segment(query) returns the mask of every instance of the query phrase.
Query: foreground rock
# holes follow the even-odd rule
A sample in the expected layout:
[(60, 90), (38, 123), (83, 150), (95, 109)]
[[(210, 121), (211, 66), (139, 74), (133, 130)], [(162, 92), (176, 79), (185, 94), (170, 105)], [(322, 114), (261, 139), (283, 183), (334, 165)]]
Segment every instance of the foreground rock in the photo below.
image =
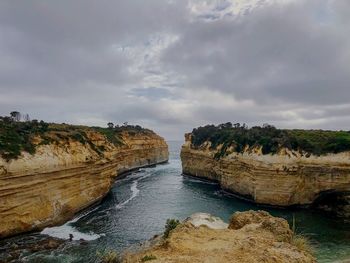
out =
[(303, 250), (293, 245), (293, 234), (286, 220), (274, 217), (263, 211), (248, 211), (234, 214), (228, 226), (218, 218), (210, 216), (206, 214), (194, 215), (176, 228), (166, 240), (159, 241), (158, 243), (138, 254), (127, 256), (123, 262), (127, 263), (144, 262), (145, 258), (154, 258), (149, 262), (160, 263), (182, 263), (186, 262), (191, 263), (225, 263), (280, 262), (297, 262), (299, 263), (316, 262), (315, 258), (307, 251)]
[(85, 127), (81, 133), (85, 137), (69, 136), (64, 131), (49, 132), (44, 135), (55, 143), (42, 143), (42, 138), (35, 138), (39, 141), (34, 155), (24, 152), (16, 159), (6, 160), (0, 157), (0, 238), (32, 230), (39, 230), (45, 227), (61, 223), (71, 218), (74, 214), (100, 200), (107, 194), (117, 176), (132, 169), (164, 162), (168, 160), (168, 147), (163, 138), (148, 130), (142, 130), (138, 132), (122, 132), (118, 135), (119, 145), (112, 143), (101, 133)]
[[(210, 143), (205, 143), (200, 147), (194, 147), (191, 143), (191, 134), (187, 134), (185, 143), (182, 147), (181, 156), (183, 172), (185, 174), (208, 179), (219, 182), (222, 188), (256, 203), (279, 206), (306, 205), (312, 204), (319, 199), (326, 203), (328, 211), (337, 210), (343, 215), (350, 215), (350, 206), (347, 206), (350, 194), (350, 152), (346, 152), (335, 154), (329, 154), (318, 156), (291, 151), (287, 149), (282, 149), (276, 154), (263, 154), (259, 148), (248, 148), (242, 153), (227, 150), (227, 155), (219, 159), (215, 158), (216, 149), (210, 149)], [(339, 203), (344, 204), (340, 207), (329, 207), (328, 197), (334, 199), (338, 199)], [(321, 207), (326, 207), (322, 204), (317, 204)], [(336, 193), (336, 197), (332, 196)]]
[(44, 238), (40, 238), (34, 237), (31, 239), (25, 236), (21, 241), (13, 242), (9, 241), (5, 243), (3, 243), (0, 249), (0, 261), (5, 263), (10, 262), (24, 262), (20, 260), (20, 259), (23, 254), (34, 253), (40, 251), (55, 250), (64, 245), (65, 241), (60, 239), (49, 237)]

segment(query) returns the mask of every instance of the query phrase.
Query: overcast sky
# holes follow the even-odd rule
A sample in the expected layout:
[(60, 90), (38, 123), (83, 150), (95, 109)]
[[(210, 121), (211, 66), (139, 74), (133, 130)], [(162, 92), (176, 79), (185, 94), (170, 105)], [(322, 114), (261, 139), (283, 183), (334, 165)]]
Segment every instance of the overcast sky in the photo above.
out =
[(200, 125), (227, 122), (246, 122), (249, 126), (267, 123), (283, 128), (297, 128), (350, 129), (350, 0), (235, 0), (81, 0), (0, 0), (0, 115), (7, 115), (12, 109), (27, 113), (33, 118), (54, 122), (106, 126), (106, 122), (138, 124), (153, 129), (167, 139), (182, 139), (184, 133)]

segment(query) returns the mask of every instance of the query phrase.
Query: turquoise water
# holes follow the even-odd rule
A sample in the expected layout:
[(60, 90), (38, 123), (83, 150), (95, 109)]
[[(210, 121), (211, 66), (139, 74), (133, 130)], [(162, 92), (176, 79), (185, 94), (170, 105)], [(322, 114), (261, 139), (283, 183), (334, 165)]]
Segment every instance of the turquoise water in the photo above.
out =
[[(73, 234), (75, 239), (83, 238), (92, 240), (83, 245), (78, 241), (69, 242), (54, 251), (23, 255), (21, 261), (26, 262), (96, 262), (96, 252), (106, 249), (120, 251), (144, 241), (163, 231), (164, 225), (167, 218), (174, 218), (183, 219), (195, 212), (207, 212), (220, 217), (227, 222), (234, 211), (243, 211), (251, 209), (257, 210), (262, 208), (227, 195), (215, 184), (181, 176), (181, 163), (179, 157), (179, 153), (181, 142), (170, 142), (170, 163), (150, 168), (146, 168), (134, 173), (123, 179), (116, 182), (112, 190), (101, 204), (85, 212), (69, 223), (57, 228), (46, 229), (43, 233), (68, 238), (69, 233)], [(294, 214), (296, 221), (297, 231), (306, 235), (311, 239), (316, 249), (316, 255), (320, 262), (332, 262), (350, 256), (350, 225), (330, 219), (318, 213), (308, 210), (280, 210), (263, 208), (273, 214), (291, 220)], [(13, 238), (15, 239), (42, 238), (44, 234), (32, 234)]]

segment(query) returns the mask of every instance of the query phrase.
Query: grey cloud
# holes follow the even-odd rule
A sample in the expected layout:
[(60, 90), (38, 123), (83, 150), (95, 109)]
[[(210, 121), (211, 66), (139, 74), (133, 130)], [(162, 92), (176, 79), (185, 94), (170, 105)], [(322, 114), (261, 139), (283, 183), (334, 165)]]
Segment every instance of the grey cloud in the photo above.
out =
[[(150, 34), (166, 30), (172, 25), (171, 21), (182, 15), (183, 9), (173, 9), (173, 4), (151, 0), (145, 6), (142, 1), (112, 1), (108, 0), (98, 1), (33, 1), (1, 1), (0, 6), (0, 28), (1, 32), (0, 45), (1, 57), (6, 58), (0, 62), (1, 72), (0, 71), (1, 89), (26, 89), (39, 92), (48, 92), (53, 89), (67, 90), (70, 92), (81, 91), (78, 86), (93, 82), (97, 84), (112, 84), (120, 86), (126, 82), (130, 83), (140, 81), (137, 75), (129, 76), (127, 69), (131, 62), (122, 53), (117, 51), (117, 47), (146, 41)], [(164, 21), (170, 21), (169, 26)]]
[(146, 88), (136, 88), (131, 90), (130, 93), (132, 95), (141, 97), (145, 97), (151, 99), (155, 99), (168, 98), (172, 97), (171, 92), (168, 90), (163, 88), (153, 87), (148, 87)]
[[(164, 55), (163, 60), (166, 67), (179, 73), (188, 76), (186, 86), (215, 89), (235, 96), (239, 98), (254, 98), (257, 103), (270, 103), (272, 97), (293, 103), (330, 104), (347, 102), (350, 95), (350, 59), (349, 54), (350, 36), (343, 30), (339, 32), (337, 20), (341, 16), (337, 13), (330, 20), (328, 24), (323, 25), (317, 14), (317, 9), (321, 5), (328, 5), (324, 8), (334, 8), (333, 3), (338, 1), (301, 1), (287, 5), (273, 6), (267, 5), (256, 10), (249, 15), (233, 19), (226, 19), (216, 20), (208, 23), (196, 22), (185, 28), (180, 40), (171, 47)], [(349, 5), (345, 4), (341, 7), (350, 11)], [(343, 20), (349, 28), (349, 20)]]
[(162, 0), (102, 0), (52, 1), (30, 0), (26, 1), (6, 0), (0, 2), (0, 114), (3, 115), (14, 109), (29, 113), (32, 117), (52, 121), (93, 125), (104, 125), (109, 121), (120, 123), (126, 121), (152, 128), (169, 139), (181, 139), (184, 132), (189, 131), (195, 126), (230, 121), (246, 122), (249, 126), (266, 122), (282, 127), (315, 128), (346, 128), (349, 121), (350, 75), (350, 3), (345, 0), (309, 0), (293, 1), (289, 4), (266, 0), (257, 2), (258, 7), (247, 6), (239, 16), (229, 11), (233, 4), (228, 0), (220, 1), (209, 10), (192, 15), (187, 5), (195, 0), (166, 1)]

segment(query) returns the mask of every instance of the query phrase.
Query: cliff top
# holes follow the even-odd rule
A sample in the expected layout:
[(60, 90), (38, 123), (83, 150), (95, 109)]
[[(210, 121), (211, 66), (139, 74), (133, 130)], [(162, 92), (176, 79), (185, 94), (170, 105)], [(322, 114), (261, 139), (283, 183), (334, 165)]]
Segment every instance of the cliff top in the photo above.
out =
[(134, 126), (125, 124), (122, 126), (114, 126), (112, 123), (108, 123), (109, 128), (95, 127), (91, 127), (79, 125), (75, 125), (51, 123), (47, 123), (43, 121), (33, 120), (21, 121), (13, 117), (0, 117), (0, 156), (7, 160), (15, 159), (20, 155), (22, 151), (34, 154), (38, 145), (44, 145), (54, 143), (58, 144), (58, 143), (66, 141), (77, 141), (83, 144), (89, 144), (96, 152), (103, 151), (102, 146), (98, 147), (92, 143), (90, 133), (98, 133), (111, 143), (117, 146), (123, 145), (122, 135), (125, 134), (132, 136), (139, 134), (156, 135), (153, 131), (143, 128), (138, 125)]
[(195, 214), (171, 231), (168, 238), (160, 240), (154, 244), (142, 251), (133, 255), (126, 256), (123, 262), (143, 262), (153, 259), (149, 262), (159, 263), (163, 263), (191, 262), (195, 263), (206, 262), (218, 262), (222, 263), (231, 262), (308, 262), (317, 262), (311, 254), (308, 246), (301, 242), (301, 238), (296, 236), (291, 230), (286, 220), (272, 216), (266, 212), (262, 211), (248, 211), (246, 212), (238, 212), (234, 214), (228, 226), (218, 218), (205, 214)]
[(215, 149), (221, 144), (220, 150), (216, 153), (216, 159), (225, 155), (228, 148), (232, 148), (237, 152), (243, 152), (246, 147), (261, 147), (263, 154), (276, 153), (282, 148), (286, 148), (290, 150), (301, 151), (312, 154), (319, 155), (330, 153), (336, 153), (350, 151), (350, 131), (307, 130), (295, 129), (291, 130), (283, 129), (278, 129), (273, 126), (266, 124), (261, 127), (257, 126), (249, 128), (245, 125), (227, 123), (216, 126), (210, 125), (193, 129), (191, 136), (191, 143), (194, 148), (197, 148), (206, 142), (210, 142), (210, 148)]

